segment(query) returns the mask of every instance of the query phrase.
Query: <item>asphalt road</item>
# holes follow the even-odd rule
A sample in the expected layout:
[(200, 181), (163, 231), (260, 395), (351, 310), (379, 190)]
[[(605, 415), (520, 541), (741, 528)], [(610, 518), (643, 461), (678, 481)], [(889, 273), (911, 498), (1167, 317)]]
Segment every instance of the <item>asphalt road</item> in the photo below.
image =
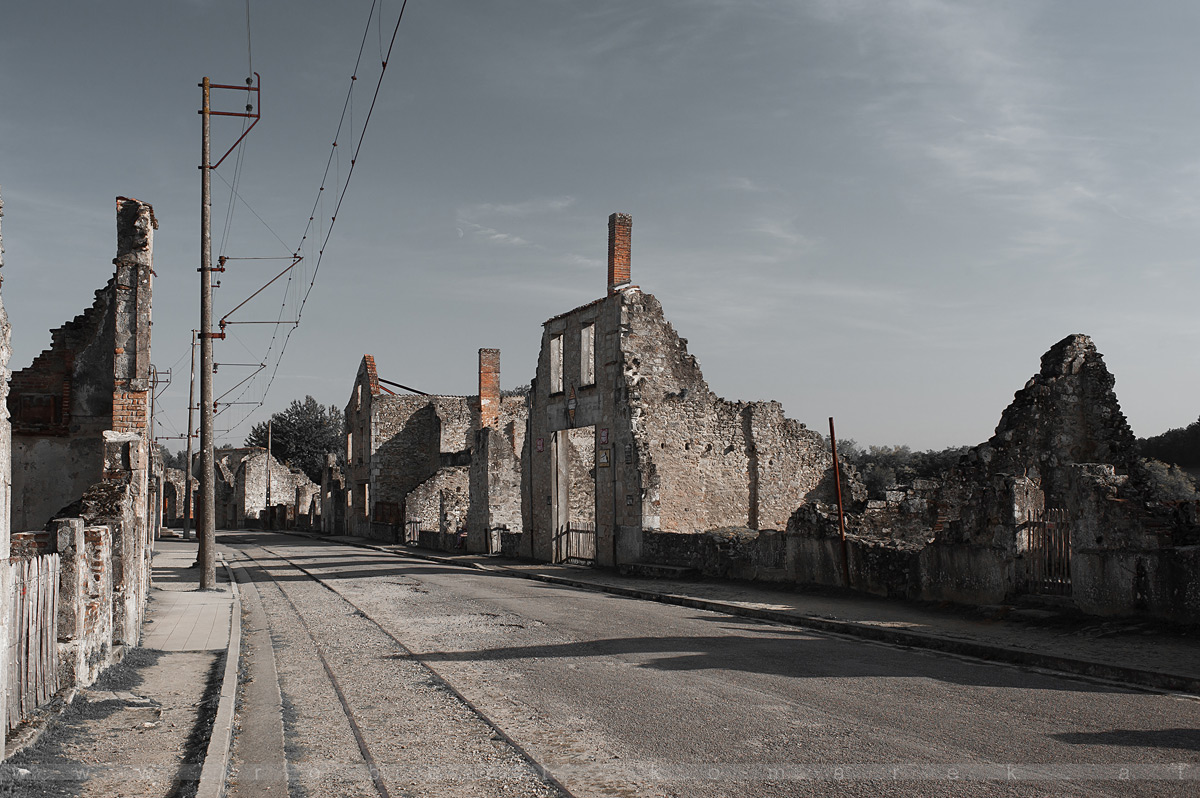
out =
[(223, 535), (222, 542), (258, 594), (269, 622), (279, 680), (291, 796), (444, 795), (707, 796), (878, 795), (1195, 795), (1200, 793), (1200, 703), (1191, 698), (1131, 690), (1039, 672), (883, 645), (696, 610), (568, 588), (269, 533)]

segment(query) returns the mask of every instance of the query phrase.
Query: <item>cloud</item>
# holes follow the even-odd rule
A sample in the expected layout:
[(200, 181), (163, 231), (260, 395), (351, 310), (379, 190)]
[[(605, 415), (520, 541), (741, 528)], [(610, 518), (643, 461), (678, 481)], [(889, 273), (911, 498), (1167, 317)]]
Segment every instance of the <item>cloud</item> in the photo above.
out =
[(530, 242), (520, 236), (500, 231), (494, 228), (488, 227), (471, 222), (460, 217), (457, 221), (459, 228), (468, 230), (472, 236), (489, 242), (514, 246), (531, 246)]
[(898, 0), (884, 4), (850, 0), (816, 4), (816, 16), (832, 24), (850, 27), (859, 42), (867, 70), (858, 78), (874, 88), (872, 99), (861, 104), (860, 117), (897, 166), (949, 198), (963, 197), (1006, 214), (1000, 220), (1018, 231), (1012, 254), (1063, 254), (1072, 237), (1082, 238), (1099, 214), (1114, 213), (1121, 200), (1103, 188), (1110, 176), (1095, 137), (1082, 134), (1071, 114), (1067, 88), (1056, 79), (1062, 70), (1052, 49), (1035, 39), (1026, 7), (992, 3), (951, 3), (940, 0)]
[(498, 216), (517, 218), (536, 216), (560, 212), (569, 208), (575, 204), (575, 198), (570, 196), (535, 199), (516, 203), (484, 203), (468, 206), (459, 211), (460, 216), (471, 218)]
[(796, 231), (792, 222), (788, 221), (782, 221), (776, 218), (759, 218), (751, 223), (750, 231), (765, 235), (788, 246), (792, 254), (798, 254), (803, 251), (811, 250), (815, 244), (814, 240)]

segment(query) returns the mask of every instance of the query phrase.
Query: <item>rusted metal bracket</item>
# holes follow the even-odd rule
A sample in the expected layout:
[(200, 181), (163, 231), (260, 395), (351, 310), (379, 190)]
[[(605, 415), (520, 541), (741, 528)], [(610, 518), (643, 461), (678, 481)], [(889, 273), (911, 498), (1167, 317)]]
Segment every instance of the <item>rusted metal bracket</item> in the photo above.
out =
[[(258, 110), (254, 112), (254, 106), (248, 103), (246, 107), (246, 112), (232, 112), (208, 111), (209, 116), (225, 116), (247, 118), (254, 120), (239, 137), (221, 158), (209, 166), (210, 171), (216, 169), (249, 133), (261, 118), (261, 78), (258, 72), (254, 72), (254, 81), (247, 77), (247, 85), (243, 86), (220, 84), (209, 84), (209, 89), (222, 89), (254, 92), (258, 94)], [(204, 110), (197, 113), (203, 114)], [(205, 84), (197, 84), (201, 87)]]

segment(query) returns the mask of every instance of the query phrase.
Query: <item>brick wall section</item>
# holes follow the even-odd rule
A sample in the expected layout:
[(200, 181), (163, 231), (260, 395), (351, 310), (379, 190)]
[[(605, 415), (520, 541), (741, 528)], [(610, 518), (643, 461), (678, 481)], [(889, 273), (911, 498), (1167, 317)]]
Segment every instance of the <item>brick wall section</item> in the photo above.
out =
[(500, 399), (500, 349), (479, 349), (479, 427), (495, 428), (498, 423)]
[(631, 236), (632, 216), (624, 213), (613, 213), (609, 218), (608, 267), (608, 294), (613, 295), (619, 287), (627, 285), (631, 282)]
[(149, 391), (129, 391), (120, 389), (114, 392), (113, 401), (113, 414), (112, 429), (119, 432), (130, 432), (143, 433), (148, 429), (149, 411)]

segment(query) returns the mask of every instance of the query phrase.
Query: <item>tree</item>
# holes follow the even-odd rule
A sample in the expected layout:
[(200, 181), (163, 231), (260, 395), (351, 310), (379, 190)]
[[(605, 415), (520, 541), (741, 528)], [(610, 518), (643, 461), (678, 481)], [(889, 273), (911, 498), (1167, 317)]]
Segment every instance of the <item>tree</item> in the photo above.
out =
[(164, 466), (168, 468), (173, 468), (186, 471), (186, 453), (182, 450), (173, 454), (164, 445), (156, 443), (158, 450), (161, 455)]
[(884, 498), (887, 490), (901, 485), (910, 484), (916, 479), (940, 479), (968, 451), (969, 447), (951, 447), (941, 450), (913, 451), (907, 446), (869, 446), (864, 449), (848, 438), (848, 446), (839, 441), (839, 454), (857, 468), (867, 489), (869, 498)]
[(1157, 436), (1139, 440), (1142, 453), (1145, 457), (1155, 459), (1185, 468), (1200, 468), (1200, 419), (1186, 427), (1171, 429)]
[[(323, 406), (311, 396), (306, 396), (304, 401), (294, 400), (288, 408), (271, 416), (271, 455), (290, 467), (302, 470), (313, 482), (320, 483), (328, 452), (336, 454), (341, 462), (344, 458), (344, 414), (336, 405)], [(245, 445), (267, 448), (268, 422), (260, 422), (252, 427)]]

